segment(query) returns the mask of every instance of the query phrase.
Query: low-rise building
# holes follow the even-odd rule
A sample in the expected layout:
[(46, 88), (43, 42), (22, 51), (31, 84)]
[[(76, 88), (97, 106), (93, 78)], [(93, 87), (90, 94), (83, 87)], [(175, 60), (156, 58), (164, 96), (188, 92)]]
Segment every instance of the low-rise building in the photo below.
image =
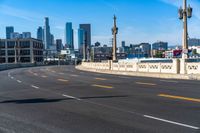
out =
[(42, 41), (36, 39), (30, 38), (28, 39), (0, 39), (0, 63), (32, 63), (43, 62), (43, 45)]

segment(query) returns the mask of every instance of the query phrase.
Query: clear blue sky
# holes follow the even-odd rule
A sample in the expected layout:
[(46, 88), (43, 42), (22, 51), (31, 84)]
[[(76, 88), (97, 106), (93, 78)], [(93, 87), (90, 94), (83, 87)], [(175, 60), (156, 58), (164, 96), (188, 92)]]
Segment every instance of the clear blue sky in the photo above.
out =
[[(64, 28), (65, 22), (73, 22), (73, 27), (75, 31), (75, 43), (77, 43), (77, 31), (79, 23), (91, 23), (92, 27), (92, 43), (99, 41), (104, 44), (109, 44), (111, 37), (111, 30), (113, 22), (112, 23), (113, 14), (116, 14), (118, 19), (118, 26), (119, 28), (118, 41), (126, 40), (127, 44), (131, 43), (134, 44), (142, 42), (148, 42), (152, 43), (159, 40), (166, 41), (170, 44), (176, 45), (181, 43), (182, 23), (178, 19), (177, 13), (178, 7), (182, 4), (182, 0), (0, 0), (0, 37), (5, 39), (5, 26), (14, 26), (16, 31), (20, 32), (27, 31), (31, 31), (34, 38), (36, 35), (36, 30), (38, 26), (44, 26), (44, 17), (48, 16), (50, 19), (51, 31), (55, 36), (55, 38), (64, 38)], [(190, 37), (200, 38), (200, 0), (187, 0), (193, 6), (194, 10), (194, 16), (189, 22), (189, 33)]]

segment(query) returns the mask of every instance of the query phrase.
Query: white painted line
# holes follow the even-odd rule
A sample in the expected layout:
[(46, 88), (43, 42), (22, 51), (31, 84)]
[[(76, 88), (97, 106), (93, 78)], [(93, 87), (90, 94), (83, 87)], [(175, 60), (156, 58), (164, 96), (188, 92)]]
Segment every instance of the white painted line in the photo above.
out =
[(14, 77), (11, 77), (11, 79), (14, 79)]
[(81, 99), (76, 97), (64, 94), (62, 96), (73, 99), (77, 100), (81, 100)]
[(36, 76), (38, 76), (38, 74), (36, 73), (33, 74)]
[(21, 83), (23, 81), (17, 80), (18, 83)]
[(65, 73), (60, 73), (58, 74), (63, 75)]
[(39, 89), (39, 87), (32, 85), (30, 86), (36, 89)]
[(166, 80), (161, 80), (159, 81), (165, 82), (174, 83), (178, 83), (178, 81)]
[(177, 122), (172, 121), (159, 118), (147, 115), (143, 115), (144, 117), (156, 120), (164, 122), (173, 124), (185, 127), (195, 129), (197, 130), (200, 129), (199, 127), (197, 127), (185, 124)]

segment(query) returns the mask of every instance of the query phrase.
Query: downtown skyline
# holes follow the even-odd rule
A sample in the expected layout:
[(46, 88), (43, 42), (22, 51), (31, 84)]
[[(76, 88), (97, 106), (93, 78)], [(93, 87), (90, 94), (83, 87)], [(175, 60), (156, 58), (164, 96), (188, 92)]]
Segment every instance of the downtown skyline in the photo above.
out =
[[(109, 0), (90, 0), (84, 1), (78, 0), (76, 3), (71, 0), (66, 1), (62, 0), (58, 3), (57, 3), (52, 0), (45, 1), (35, 0), (28, 0), (30, 1), (21, 0), (20, 4), (17, 4), (17, 0), (0, 0), (0, 16), (4, 21), (0, 21), (0, 38), (5, 38), (5, 26), (14, 26), (16, 30), (20, 32), (24, 31), (28, 31), (32, 32), (33, 37), (36, 37), (36, 31), (39, 25), (43, 25), (43, 21), (44, 17), (49, 17), (50, 21), (51, 31), (55, 36), (55, 38), (60, 38), (64, 40), (65, 22), (72, 22), (74, 31), (74, 44), (77, 49), (78, 40), (78, 30), (79, 24), (84, 23), (91, 23), (92, 39), (92, 44), (99, 40), (103, 44), (109, 44), (112, 37), (111, 29), (112, 27), (112, 18), (115, 13), (117, 17), (117, 22), (119, 29), (118, 42), (125, 40), (127, 45), (130, 43), (135, 44), (145, 42), (153, 43), (159, 40), (169, 42), (169, 45), (174, 45), (181, 44), (182, 30), (182, 24), (178, 18), (178, 7), (182, 5), (182, 0), (174, 2), (173, 0), (154, 0), (150, 1), (144, 0), (143, 1), (139, 0), (129, 1), (131, 0), (115, 0), (117, 1)], [(199, 17), (200, 12), (198, 8), (197, 8), (200, 4), (200, 0), (189, 0), (188, 2), (194, 9), (194, 16), (189, 23), (189, 37), (194, 38), (200, 38), (200, 15)], [(51, 12), (50, 8), (54, 9)]]

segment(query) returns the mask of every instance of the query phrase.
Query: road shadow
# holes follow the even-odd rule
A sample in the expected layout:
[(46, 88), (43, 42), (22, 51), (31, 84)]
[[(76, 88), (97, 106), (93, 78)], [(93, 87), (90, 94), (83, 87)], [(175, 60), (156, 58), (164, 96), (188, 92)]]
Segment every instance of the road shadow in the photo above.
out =
[(7, 100), (0, 102), (0, 104), (8, 103), (23, 104), (31, 104), (44, 103), (48, 103), (59, 102), (65, 100), (70, 100), (70, 98), (60, 99), (50, 99), (40, 98), (37, 98), (33, 99), (29, 99), (15, 100)]
[[(46, 103), (51, 103), (63, 101), (68, 100), (74, 100), (74, 98), (70, 98), (58, 99), (50, 99), (40, 98), (37, 98), (33, 99), (27, 99), (13, 100), (9, 100), (1, 101), (0, 104), (8, 104), (6, 103), (10, 104), (8, 103), (21, 104), (31, 104)], [(82, 100), (91, 99), (103, 99), (112, 98), (116, 98), (129, 97), (126, 95), (120, 95), (116, 96), (98, 96), (84, 97), (80, 97), (78, 98)]]
[(128, 97), (128, 95), (119, 95), (115, 96), (98, 96), (84, 97), (80, 97), (80, 99), (100, 99), (113, 98), (119, 98)]

